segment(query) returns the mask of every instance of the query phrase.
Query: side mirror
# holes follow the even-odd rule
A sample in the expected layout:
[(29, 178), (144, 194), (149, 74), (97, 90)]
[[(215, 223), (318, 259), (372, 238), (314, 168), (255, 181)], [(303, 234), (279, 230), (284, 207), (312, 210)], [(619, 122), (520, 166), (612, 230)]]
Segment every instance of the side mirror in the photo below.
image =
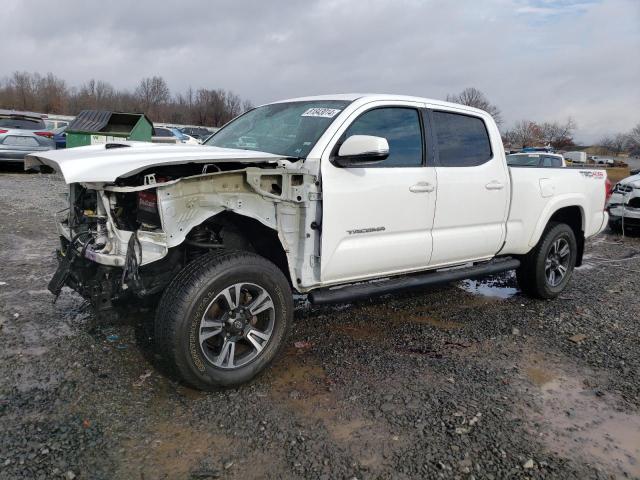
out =
[(389, 146), (387, 140), (381, 137), (365, 135), (352, 135), (343, 142), (339, 149), (337, 157), (334, 158), (334, 163), (341, 167), (362, 166), (379, 162), (387, 158), (389, 154)]

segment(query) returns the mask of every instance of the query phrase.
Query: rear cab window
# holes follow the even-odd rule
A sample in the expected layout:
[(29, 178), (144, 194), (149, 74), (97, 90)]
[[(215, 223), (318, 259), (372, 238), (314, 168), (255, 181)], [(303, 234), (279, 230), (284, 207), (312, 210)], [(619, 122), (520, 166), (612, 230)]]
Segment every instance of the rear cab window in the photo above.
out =
[(481, 118), (470, 115), (441, 111), (432, 111), (432, 127), (435, 135), (439, 167), (472, 167), (482, 165), (493, 158), (489, 134), (485, 124)]
[(506, 157), (507, 161), (507, 165), (512, 166), (523, 166), (536, 167), (540, 165), (540, 154), (511, 154)]

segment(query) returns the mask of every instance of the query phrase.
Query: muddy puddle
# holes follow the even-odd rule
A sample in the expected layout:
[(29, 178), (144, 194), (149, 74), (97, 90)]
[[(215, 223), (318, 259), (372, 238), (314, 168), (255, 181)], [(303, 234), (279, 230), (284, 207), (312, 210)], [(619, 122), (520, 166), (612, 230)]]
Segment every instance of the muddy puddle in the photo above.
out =
[(588, 464), (615, 477), (640, 478), (640, 412), (626, 412), (619, 409), (620, 401), (592, 386), (591, 381), (577, 375), (551, 368), (539, 362), (535, 365), (527, 366), (524, 370), (527, 380), (536, 387), (533, 391), (539, 405), (538, 411), (534, 414), (530, 412), (532, 419), (541, 425), (540, 437), (549, 451), (582, 464)]
[(295, 353), (290, 349), (273, 367), (269, 374), (270, 394), (280, 405), (301, 421), (326, 431), (328, 439), (342, 448), (359, 464), (366, 467), (372, 472), (381, 471), (396, 450), (404, 445), (403, 439), (399, 436), (391, 433), (385, 421), (363, 418), (359, 408), (354, 408), (352, 404), (337, 393), (338, 389), (320, 363), (312, 355)]
[(135, 438), (124, 443), (121, 450), (124, 456), (119, 469), (119, 478), (190, 478), (190, 474), (201, 461), (208, 457), (216, 457), (220, 458), (229, 455), (233, 446), (228, 438), (219, 434), (214, 434), (185, 425), (177, 425), (172, 421), (156, 422), (144, 439)]

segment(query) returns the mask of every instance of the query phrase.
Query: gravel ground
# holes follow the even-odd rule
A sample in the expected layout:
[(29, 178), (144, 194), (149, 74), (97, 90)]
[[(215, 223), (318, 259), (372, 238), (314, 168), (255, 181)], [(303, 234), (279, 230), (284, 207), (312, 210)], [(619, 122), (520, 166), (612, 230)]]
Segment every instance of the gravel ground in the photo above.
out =
[(576, 271), (572, 284), (561, 298), (546, 303), (519, 295), (512, 275), (481, 282), (468, 282), (409, 295), (389, 296), (365, 303), (328, 308), (299, 307), (286, 351), (268, 371), (244, 387), (206, 394), (185, 388), (157, 371), (145, 332), (153, 312), (137, 314), (123, 322), (98, 326), (80, 297), (66, 288), (55, 305), (45, 287), (55, 268), (53, 252), (57, 242), (51, 214), (65, 206), (63, 183), (54, 175), (0, 173), (0, 334), (0, 479), (65, 479), (351, 478), (559, 478), (640, 478), (640, 301), (638, 290), (640, 271), (640, 239), (603, 234), (588, 244), (586, 264)]

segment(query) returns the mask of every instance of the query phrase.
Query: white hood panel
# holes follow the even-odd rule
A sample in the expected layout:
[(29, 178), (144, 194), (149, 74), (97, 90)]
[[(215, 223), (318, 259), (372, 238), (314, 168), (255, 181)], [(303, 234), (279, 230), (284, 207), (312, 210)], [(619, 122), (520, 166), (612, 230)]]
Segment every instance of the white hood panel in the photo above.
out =
[(121, 177), (129, 176), (151, 167), (166, 165), (192, 163), (212, 163), (235, 162), (255, 163), (262, 162), (274, 162), (285, 157), (263, 152), (196, 145), (155, 144), (144, 142), (117, 142), (126, 147), (106, 148), (104, 144), (41, 152), (35, 152), (25, 158), (25, 169), (44, 164), (62, 173), (67, 184), (80, 182), (95, 183), (110, 183)]

